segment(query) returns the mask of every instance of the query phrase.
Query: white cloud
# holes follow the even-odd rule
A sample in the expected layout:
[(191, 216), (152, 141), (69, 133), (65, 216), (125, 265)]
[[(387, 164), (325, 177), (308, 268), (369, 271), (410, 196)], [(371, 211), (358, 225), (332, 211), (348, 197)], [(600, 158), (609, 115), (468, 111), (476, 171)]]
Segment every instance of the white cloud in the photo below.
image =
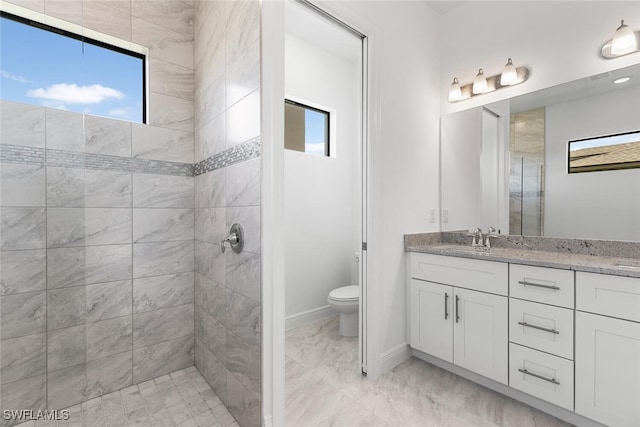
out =
[(325, 151), (325, 146), (324, 142), (316, 143), (311, 143), (307, 142), (305, 145), (305, 152), (316, 155), (324, 155)]
[(107, 113), (112, 116), (127, 117), (128, 115), (128, 108), (117, 108), (115, 109), (111, 110)]
[(24, 77), (12, 74), (4, 70), (0, 70), (0, 74), (2, 77), (7, 79), (16, 81), (20, 83), (29, 83), (32, 82)]
[(46, 88), (40, 88), (27, 91), (27, 96), (40, 99), (56, 101), (69, 104), (98, 104), (107, 99), (111, 98), (120, 99), (124, 98), (124, 94), (118, 90), (97, 84), (86, 86), (78, 86), (74, 84), (61, 83), (52, 85)]

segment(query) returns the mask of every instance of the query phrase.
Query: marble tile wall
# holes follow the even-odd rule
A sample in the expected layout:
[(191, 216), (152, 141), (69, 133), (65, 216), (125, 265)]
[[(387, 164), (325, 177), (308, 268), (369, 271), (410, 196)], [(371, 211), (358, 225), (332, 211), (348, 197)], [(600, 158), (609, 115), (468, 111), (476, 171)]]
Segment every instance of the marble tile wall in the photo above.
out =
[[(194, 27), (195, 95), (195, 171), (195, 365), (241, 426), (261, 426), (261, 367), (260, 196), (260, 104), (259, 81), (260, 72), (259, 1), (252, 0), (231, 2), (196, 2)], [(238, 255), (229, 249), (223, 254), (219, 245), (234, 222), (243, 224), (246, 239), (244, 251)]]
[[(194, 209), (193, 140), (186, 132), (0, 101), (3, 133), (0, 170), (0, 386), (2, 409), (59, 409), (193, 365), (195, 352), (194, 327)], [(57, 161), (63, 153), (68, 163)]]

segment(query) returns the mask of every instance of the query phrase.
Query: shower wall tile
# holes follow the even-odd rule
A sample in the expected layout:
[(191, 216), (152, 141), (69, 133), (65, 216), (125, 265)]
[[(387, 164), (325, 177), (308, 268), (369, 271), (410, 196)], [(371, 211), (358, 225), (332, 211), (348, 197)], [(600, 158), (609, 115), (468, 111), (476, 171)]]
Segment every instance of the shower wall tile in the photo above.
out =
[(86, 364), (82, 364), (76, 366), (48, 372), (47, 376), (48, 394), (47, 409), (52, 410), (62, 409), (72, 406), (85, 400), (85, 392), (87, 381), (87, 375)]
[(133, 174), (133, 207), (192, 208), (194, 205), (194, 180), (190, 177), (147, 174)]
[(132, 314), (132, 280), (124, 280), (120, 281), (86, 286), (86, 314), (88, 322), (93, 322), (101, 320), (119, 317)]
[(100, 154), (127, 157), (131, 157), (132, 133), (131, 123), (129, 122), (99, 117), (87, 115), (85, 117), (85, 152), (95, 154)]
[(0, 344), (0, 380), (2, 384), (9, 383), (31, 377), (41, 375), (46, 373), (46, 342), (47, 338), (45, 333), (41, 333), (5, 340)]
[(202, 308), (196, 306), (195, 315), (195, 335), (205, 346), (220, 362), (225, 363), (227, 356), (227, 331), (225, 327), (211, 316)]
[(229, 148), (254, 138), (260, 136), (260, 91), (256, 90), (242, 99), (226, 110), (226, 132), (227, 148)]
[[(205, 208), (203, 209), (196, 209), (195, 214), (195, 235), (197, 239), (203, 242), (219, 245), (222, 240), (226, 237), (230, 228), (230, 224), (227, 223), (224, 208)], [(242, 223), (244, 228), (245, 223)]]
[(123, 245), (91, 246), (84, 247), (51, 249), (47, 250), (47, 284), (50, 289), (130, 279), (132, 272), (132, 245)]
[(136, 279), (133, 280), (133, 309), (134, 313), (139, 313), (186, 304), (194, 302), (194, 272), (168, 275)]
[(46, 290), (46, 250), (41, 249), (39, 250), (7, 251), (0, 254), (0, 295), (5, 295)]
[(0, 399), (3, 409), (24, 409), (26, 408), (35, 410), (47, 408), (46, 401), (46, 388), (47, 375), (43, 374), (29, 378), (1, 385)]
[(226, 278), (225, 282), (228, 287), (237, 292), (255, 301), (260, 301), (260, 282), (261, 260), (259, 255), (244, 251), (238, 255), (232, 252), (225, 254), (226, 268)]
[(79, 25), (83, 25), (82, 14), (83, 0), (46, 0), (44, 6), (44, 13), (51, 16), (73, 23)]
[(237, 293), (233, 292), (230, 296), (227, 306), (228, 312), (228, 317), (227, 328), (239, 338), (252, 342), (259, 336), (261, 331), (260, 322), (261, 314), (260, 303), (251, 300)]
[(84, 118), (82, 114), (53, 109), (46, 109), (46, 148), (51, 149), (66, 150), (80, 152), (84, 152), (85, 148), (84, 131)]
[(133, 209), (133, 240), (135, 243), (183, 240), (192, 240), (194, 237), (194, 209), (169, 209), (147, 208), (146, 209)]
[(84, 400), (92, 399), (105, 394), (125, 388), (133, 384), (133, 375), (132, 370), (133, 356), (131, 350), (99, 359), (87, 362), (86, 367), (86, 384)]
[(46, 328), (46, 320), (47, 311), (46, 292), (30, 292), (3, 296), (0, 302), (0, 339), (4, 340), (44, 332)]
[(47, 218), (47, 240), (49, 247), (62, 247), (92, 245), (103, 245), (131, 243), (131, 230), (132, 218), (131, 209), (117, 208), (49, 208)]
[(226, 405), (231, 413), (240, 425), (245, 426), (261, 426), (261, 401), (259, 397), (248, 391), (246, 387), (229, 371), (227, 371), (227, 401)]
[(195, 298), (196, 306), (201, 308), (218, 322), (226, 327), (229, 323), (229, 317), (228, 306), (232, 296), (232, 291), (226, 287), (219, 284), (199, 274), (195, 274)]
[(194, 138), (193, 133), (140, 124), (132, 123), (132, 153), (134, 158), (149, 159), (177, 162), (189, 163), (193, 163), (194, 143)]
[(133, 277), (137, 278), (171, 274), (189, 272), (194, 271), (194, 246), (193, 241), (178, 241), (176, 242), (144, 243), (136, 243), (133, 247)]
[(226, 105), (228, 108), (253, 91), (259, 88), (260, 82), (260, 42), (257, 38), (239, 57), (232, 59), (227, 72), (226, 87)]
[[(89, 0), (112, 8), (125, 13), (130, 14), (131, 10), (132, 2), (136, 0)], [(51, 1), (47, 0), (45, 1)]]
[(194, 306), (190, 303), (185, 305), (152, 311), (144, 313), (134, 314), (133, 319), (133, 347), (137, 349), (162, 342), (171, 340), (190, 335), (193, 335), (194, 319)]
[(188, 367), (194, 363), (194, 337), (192, 335), (137, 349), (133, 353), (133, 382), (137, 383)]
[(130, 15), (126, 13), (99, 2), (85, 0), (83, 3), (83, 26), (90, 29), (119, 38), (128, 41), (132, 41), (132, 34), (130, 22)]
[(150, 91), (159, 93), (182, 99), (193, 101), (194, 95), (194, 83), (193, 79), (194, 73), (193, 69), (169, 63), (158, 59), (150, 58), (149, 62), (150, 76)]
[(243, 386), (251, 393), (255, 395), (260, 395), (261, 391), (261, 361), (260, 340), (259, 336), (255, 336), (253, 340), (244, 339), (239, 337), (231, 332), (227, 331), (226, 337), (227, 349), (227, 358), (226, 365), (228, 369)]
[(146, 20), (155, 24), (186, 35), (193, 35), (193, 26), (194, 6), (193, 2), (179, 1), (137, 0), (132, 2), (131, 13), (132, 15)]
[(49, 331), (53, 330), (78, 325), (86, 324), (86, 290), (84, 286), (65, 288), (47, 291), (47, 327)]
[(259, 254), (261, 250), (261, 245), (260, 206), (248, 206), (246, 207), (228, 207), (226, 210), (226, 227), (227, 231), (234, 223), (242, 224), (245, 240), (243, 251)]
[(45, 247), (46, 237), (46, 210), (43, 208), (23, 208), (11, 207), (9, 208), (0, 208), (0, 250), (4, 251), (9, 250), (38, 249)]
[(86, 326), (87, 334), (86, 338), (87, 342), (87, 352), (86, 359), (90, 361), (128, 351), (131, 355), (132, 345), (132, 316), (125, 316), (117, 318), (91, 323)]
[[(195, 89), (195, 95), (196, 99), (202, 97), (204, 89), (208, 88), (211, 84), (225, 74), (225, 51), (224, 34), (215, 34), (218, 29), (214, 29), (212, 33), (206, 35), (208, 36), (194, 40), (195, 48), (194, 54), (196, 59), (196, 66), (194, 72), (194, 81), (198, 83)], [(224, 24), (218, 26), (224, 31)], [(212, 12), (214, 14), (222, 15), (224, 13)], [(221, 1), (220, 6), (224, 5)]]
[(228, 70), (235, 60), (249, 50), (254, 43), (260, 37), (260, 2), (256, 1), (243, 1), (239, 2), (233, 2), (230, 6), (226, 35), (226, 56), (227, 60), (226, 69)]
[(132, 32), (132, 42), (149, 47), (149, 57), (156, 58), (168, 62), (189, 68), (193, 67), (193, 36), (174, 32), (160, 26), (134, 16), (131, 20)]
[(47, 167), (47, 206), (52, 207), (130, 207), (132, 198), (131, 173), (127, 172), (88, 170), (72, 168)]
[(225, 254), (222, 253), (221, 247), (218, 243), (214, 245), (196, 240), (195, 243), (195, 272), (204, 276), (218, 283), (224, 283), (225, 275)]
[(219, 169), (196, 176), (194, 180), (195, 184), (195, 204), (196, 208), (204, 208), (223, 207), (226, 205), (224, 189), (225, 189), (225, 181), (226, 169)]
[(194, 127), (193, 110), (193, 101), (183, 99), (156, 92), (149, 92), (149, 123), (152, 125), (165, 127), (181, 131), (193, 132)]
[(195, 153), (195, 161), (199, 162), (224, 151), (226, 149), (225, 132), (225, 115), (222, 113), (210, 120), (201, 127), (195, 138), (195, 143), (194, 147)]
[(228, 167), (226, 171), (226, 179), (225, 183), (226, 201), (226, 206), (255, 206), (260, 205), (261, 159), (257, 158), (251, 160), (235, 164)]
[[(195, 107), (195, 130), (202, 130), (203, 127), (217, 117), (223, 115), (225, 103), (225, 73), (214, 80), (206, 87), (202, 88), (201, 93), (196, 92)], [(234, 125), (233, 122), (228, 125)], [(205, 134), (211, 135), (210, 132)], [(224, 124), (227, 125), (228, 121)], [(237, 119), (241, 119), (239, 116)], [(236, 124), (242, 122), (236, 122)]]
[(0, 206), (45, 206), (45, 167), (41, 165), (9, 164), (3, 164), (0, 168)]
[(45, 109), (38, 106), (16, 103), (4, 100), (0, 100), (0, 123), (2, 130), (2, 143), (7, 144), (36, 147), (45, 148)]
[(78, 365), (86, 362), (87, 344), (87, 329), (86, 325), (82, 325), (50, 331), (48, 332), (47, 361), (47, 367), (48, 371), (53, 371)]

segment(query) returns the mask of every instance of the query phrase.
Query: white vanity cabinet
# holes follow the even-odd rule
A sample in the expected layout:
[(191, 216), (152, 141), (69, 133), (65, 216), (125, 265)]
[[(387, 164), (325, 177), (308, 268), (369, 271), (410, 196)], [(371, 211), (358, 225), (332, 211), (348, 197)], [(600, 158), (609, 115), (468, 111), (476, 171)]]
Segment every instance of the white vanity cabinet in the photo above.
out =
[(413, 348), (504, 384), (508, 383), (508, 354), (507, 341), (508, 303), (506, 295), (507, 285), (507, 264), (495, 262), (413, 253), (411, 257), (410, 305), (410, 343)]
[(575, 411), (579, 414), (610, 426), (623, 427), (640, 427), (640, 278), (632, 278), (590, 273), (576, 272), (576, 321), (575, 384), (576, 388)]

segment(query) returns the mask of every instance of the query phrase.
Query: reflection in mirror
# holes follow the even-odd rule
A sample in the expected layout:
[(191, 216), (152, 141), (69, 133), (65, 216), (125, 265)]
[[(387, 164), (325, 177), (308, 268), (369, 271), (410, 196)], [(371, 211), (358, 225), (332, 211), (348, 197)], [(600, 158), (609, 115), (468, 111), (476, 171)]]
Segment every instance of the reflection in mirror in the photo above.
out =
[[(498, 157), (498, 176), (505, 176), (497, 185), (498, 196), (504, 187), (505, 204), (500, 204), (506, 224), (498, 218), (489, 222), (481, 217), (482, 203), (494, 197), (479, 186), (486, 172), (480, 165), (480, 156), (484, 151), (480, 110), (496, 104), (442, 116), (441, 122), (441, 164), (442, 230), (471, 229), (479, 226), (485, 229), (497, 221), (504, 233), (590, 239), (640, 241), (640, 169), (618, 168), (591, 173), (568, 173), (569, 142), (609, 135), (637, 132), (640, 128), (640, 63), (633, 66), (597, 75), (510, 99), (501, 111), (506, 138), (496, 140), (498, 156), (505, 151), (505, 162)], [(631, 78), (619, 84), (613, 83), (626, 75)]]

